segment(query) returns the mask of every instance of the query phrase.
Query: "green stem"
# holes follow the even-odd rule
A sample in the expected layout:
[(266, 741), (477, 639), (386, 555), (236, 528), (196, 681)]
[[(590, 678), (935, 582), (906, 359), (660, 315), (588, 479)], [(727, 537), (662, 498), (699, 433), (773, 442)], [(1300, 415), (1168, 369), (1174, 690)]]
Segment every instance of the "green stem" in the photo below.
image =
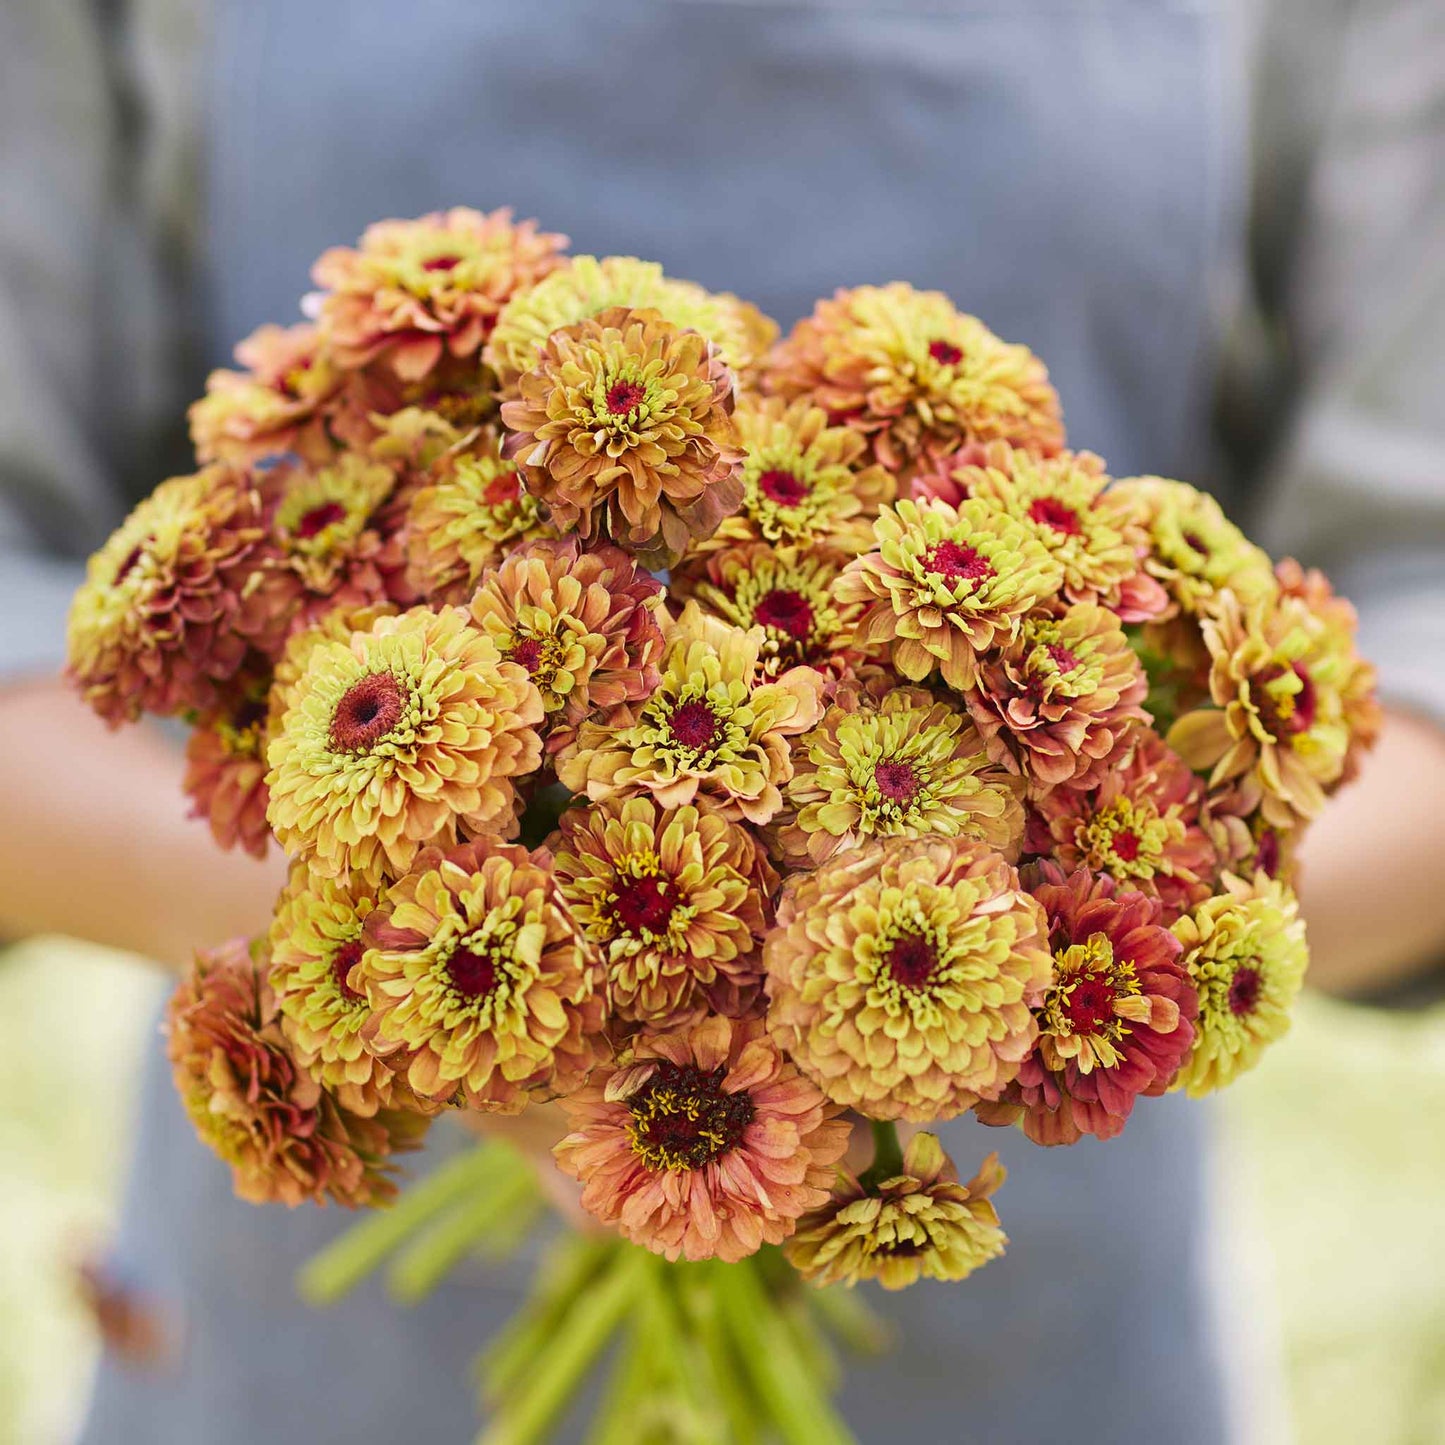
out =
[(871, 1120), (870, 1125), (874, 1147), (873, 1163), (860, 1177), (860, 1182), (867, 1191), (873, 1191), (884, 1181), (903, 1173), (903, 1155), (895, 1124), (888, 1121)]

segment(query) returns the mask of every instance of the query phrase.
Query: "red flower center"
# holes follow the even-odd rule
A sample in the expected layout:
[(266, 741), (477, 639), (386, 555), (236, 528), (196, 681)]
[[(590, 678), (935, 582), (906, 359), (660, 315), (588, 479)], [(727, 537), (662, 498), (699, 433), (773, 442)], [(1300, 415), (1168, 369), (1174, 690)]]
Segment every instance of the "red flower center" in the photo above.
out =
[(880, 793), (891, 801), (902, 804), (911, 803), (922, 785), (914, 766), (904, 761), (888, 759), (875, 764), (874, 781)]
[(1237, 1016), (1246, 1015), (1253, 1012), (1257, 1006), (1262, 988), (1262, 976), (1257, 968), (1247, 965), (1236, 969), (1230, 984), (1228, 994), (1228, 1004), (1232, 1013)]
[(965, 544), (946, 539), (932, 546), (923, 558), (924, 567), (929, 572), (953, 580), (976, 581), (986, 579), (994, 575), (994, 568), (977, 550)]
[(606, 394), (605, 403), (609, 412), (616, 416), (626, 416), (645, 400), (645, 389), (636, 381), (620, 381), (611, 385)]
[(1079, 659), (1075, 653), (1061, 644), (1046, 644), (1045, 650), (1052, 661), (1061, 673), (1068, 672), (1079, 666)]
[(1197, 533), (1191, 532), (1184, 532), (1183, 539), (1189, 547), (1202, 557), (1209, 557), (1209, 547)]
[(1122, 829), (1114, 835), (1112, 842), (1112, 851), (1121, 862), (1133, 862), (1138, 858), (1141, 842), (1137, 834), (1132, 829)]
[(808, 496), (808, 488), (793, 472), (780, 469), (770, 469), (762, 472), (758, 478), (758, 490), (779, 506), (794, 507), (802, 503)]
[(441, 255), (422, 262), (422, 269), (429, 272), (448, 272), (455, 268), (460, 262), (461, 258), (456, 255)]
[(1082, 525), (1078, 512), (1055, 498), (1046, 496), (1035, 499), (1031, 505), (1028, 514), (1031, 520), (1062, 534), (1074, 536), (1081, 534)]
[(935, 339), (929, 344), (928, 353), (932, 359), (942, 365), (949, 366), (955, 366), (962, 358), (963, 354), (960, 348), (943, 339)]
[[(1278, 666), (1267, 669), (1260, 677), (1260, 685), (1257, 691), (1259, 712), (1268, 732), (1276, 739), (1295, 735), (1308, 731), (1315, 721), (1317, 708), (1317, 692), (1312, 680), (1304, 668), (1296, 662), (1288, 669)], [(1286, 675), (1291, 670), (1299, 680), (1300, 686), (1292, 695), (1277, 700), (1267, 691), (1268, 685)]]
[(483, 493), (483, 502), (489, 506), (497, 506), (518, 500), (521, 491), (519, 473), (511, 471), (499, 476), (488, 484)]
[(1279, 836), (1273, 829), (1264, 829), (1258, 838), (1256, 847), (1255, 866), (1271, 878), (1277, 878), (1281, 860)]
[(628, 880), (617, 887), (613, 911), (617, 922), (628, 934), (638, 935), (645, 931), (660, 934), (666, 931), (674, 910), (681, 898), (680, 890), (671, 882), (657, 877), (644, 877)]
[(937, 956), (933, 946), (928, 940), (918, 935), (904, 935), (895, 941), (889, 952), (886, 965), (888, 972), (897, 983), (906, 988), (921, 988), (927, 984), (937, 965)]
[(724, 1064), (706, 1073), (694, 1065), (659, 1060), (655, 1072), (627, 1102), (633, 1120), (629, 1131), (635, 1153), (653, 1170), (684, 1171), (701, 1168), (735, 1148), (755, 1115), (755, 1106), (748, 1092), (726, 1093), (720, 1088), (727, 1071)]
[(813, 622), (813, 608), (801, 594), (794, 590), (774, 589), (761, 598), (754, 611), (754, 622), (783, 632), (798, 641), (806, 641), (810, 634)]
[(315, 537), (326, 528), (342, 521), (346, 518), (346, 509), (339, 503), (331, 499), (305, 512), (298, 521), (293, 534), (304, 541)]
[(457, 992), (470, 999), (483, 998), (492, 992), (497, 982), (497, 968), (492, 957), (463, 947), (457, 949), (447, 961), (446, 968), (451, 987)]
[(669, 732), (674, 741), (684, 747), (699, 751), (707, 750), (715, 741), (719, 728), (717, 717), (710, 706), (700, 699), (688, 702), (677, 708), (668, 719)]
[(118, 586), (122, 584), (139, 563), (143, 553), (143, 546), (138, 544), (127, 555), (120, 565), (115, 575), (114, 585)]
[(333, 956), (331, 963), (331, 975), (341, 996), (347, 1003), (352, 1004), (364, 1001), (364, 994), (352, 988), (348, 980), (349, 972), (360, 960), (364, 951), (363, 944), (358, 940), (352, 940), (342, 945)]
[(522, 638), (515, 643), (508, 654), (510, 660), (522, 666), (530, 673), (535, 673), (542, 660), (542, 643), (536, 638)]
[(401, 685), (390, 672), (376, 672), (361, 678), (348, 689), (336, 706), (330, 726), (329, 743), (332, 751), (343, 752), (364, 751), (383, 739), (399, 722), (405, 709), (406, 697)]
[(1106, 978), (1090, 974), (1084, 974), (1079, 976), (1067, 997), (1063, 1010), (1075, 1033), (1086, 1034), (1098, 1032), (1114, 1019), (1115, 991)]

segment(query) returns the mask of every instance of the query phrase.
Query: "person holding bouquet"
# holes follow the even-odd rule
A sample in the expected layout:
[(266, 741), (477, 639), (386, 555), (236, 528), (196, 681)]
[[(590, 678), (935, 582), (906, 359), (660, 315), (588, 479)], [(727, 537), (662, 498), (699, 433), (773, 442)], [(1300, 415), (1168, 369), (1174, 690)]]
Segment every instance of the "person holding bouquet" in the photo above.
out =
[[(180, 767), (163, 742), (138, 732), (105, 739), (51, 678), (74, 560), (100, 538), (123, 502), (171, 470), (163, 444), (188, 341), (207, 362), (287, 306), (309, 259), (373, 219), (496, 197), (598, 253), (647, 251), (709, 286), (738, 285), (786, 325), (831, 287), (900, 277), (943, 290), (1049, 359), (1077, 441), (1109, 456), (1114, 471), (1199, 475), (1216, 442), (1211, 405), (1219, 397), (1231, 463), (1217, 474), (1227, 504), (1260, 512), (1270, 541), (1325, 565), (1357, 606), (1390, 714), (1356, 789), (1316, 828), (1304, 878), (1319, 982), (1348, 991), (1380, 987), (1431, 965), (1444, 939), (1425, 872), (1442, 838), (1445, 572), (1445, 439), (1434, 402), (1445, 363), (1445, 282), (1432, 258), (1445, 218), (1429, 169), (1443, 39), (1426, 5), (1343, 5), (1327, 25), (1301, 4), (1177, 8), (941, 5), (654, 0), (521, 6), (216, 4), (204, 18), (178, 0), (105, 10), (21, 2), (0, 20), (0, 87), (10, 102), (0, 257), (0, 666), (0, 784), (11, 808), (0, 842), (0, 929), (69, 930), (182, 964), (196, 941), (253, 932), (271, 911), (277, 867), (212, 850), (203, 830), (160, 811)], [(915, 1291), (896, 1304), (902, 1348), (852, 1372), (843, 1400), (863, 1440), (906, 1428), (922, 1439), (1218, 1440), (1224, 1435), (1226, 1350), (1198, 1263), (1205, 1190), (1204, 1119), (1166, 1099), (1110, 1144), (1051, 1151), (1015, 1174), (1010, 1255), (961, 1291)], [(369, 1301), (318, 1317), (289, 1301), (290, 1273), (338, 1224), (327, 1215), (250, 1213), (193, 1143), (158, 1067), (147, 1088), (140, 1157), (120, 1253), (184, 1310), (190, 1344), (179, 1376), (147, 1380), (104, 1369), (88, 1441), (370, 1438), (403, 1429), (466, 1438), (465, 1354), (506, 1309), (509, 1282), (446, 1291), (413, 1317)], [(1251, 75), (1257, 99), (1247, 148), (1244, 105)]]

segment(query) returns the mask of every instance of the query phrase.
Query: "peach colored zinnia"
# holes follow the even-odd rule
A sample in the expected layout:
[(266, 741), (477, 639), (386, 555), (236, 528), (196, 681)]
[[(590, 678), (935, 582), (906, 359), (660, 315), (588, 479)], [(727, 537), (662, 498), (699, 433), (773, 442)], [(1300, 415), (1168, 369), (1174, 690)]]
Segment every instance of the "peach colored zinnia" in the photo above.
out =
[(1032, 1013), (1052, 975), (1042, 907), (1021, 888), (1016, 870), (986, 846), (960, 839), (889, 839), (840, 855), (816, 870), (788, 878), (778, 908), (778, 924), (764, 943), (770, 1029), (776, 1042), (833, 1101), (879, 1119), (945, 1119), (1002, 1092), (1032, 1048), (1038, 1029)]
[(240, 848), (258, 858), (264, 858), (273, 839), (266, 816), (269, 797), (265, 782), (267, 767), (265, 759), (268, 681), (264, 676), (253, 676), (231, 686), (223, 706), (199, 718), (188, 740), (182, 788), (191, 800), (191, 816), (206, 819), (217, 844), (224, 849)]
[(712, 1017), (691, 1029), (651, 1038), (562, 1103), (574, 1130), (554, 1150), (560, 1168), (583, 1183), (582, 1206), (632, 1241), (668, 1258), (739, 1260), (787, 1237), (805, 1211), (823, 1205), (849, 1138), (849, 1125), (769, 1041), (760, 1021)]

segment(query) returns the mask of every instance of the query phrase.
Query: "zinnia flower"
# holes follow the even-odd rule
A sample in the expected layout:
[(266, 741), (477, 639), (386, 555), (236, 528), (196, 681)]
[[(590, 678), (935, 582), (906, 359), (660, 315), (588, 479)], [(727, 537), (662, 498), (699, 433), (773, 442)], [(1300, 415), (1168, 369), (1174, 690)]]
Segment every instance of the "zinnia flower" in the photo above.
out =
[(975, 683), (977, 653), (1012, 640), (1024, 615), (1058, 591), (1063, 571), (1021, 524), (983, 501), (965, 500), (957, 510), (940, 501), (922, 504), (905, 500), (884, 509), (875, 524), (876, 550), (854, 560), (840, 577), (835, 590), (840, 601), (869, 604), (858, 629), (858, 640), (866, 646), (889, 644), (893, 664), (904, 677), (921, 682), (938, 666), (947, 685), (963, 692)]
[(338, 247), (326, 251), (313, 268), (313, 280), (325, 291), (314, 308), (339, 364), (357, 368), (381, 356), (400, 378), (413, 381), (427, 374), (448, 354), (459, 359), (475, 354), (486, 339), (503, 307), (562, 263), (567, 237), (538, 231), (533, 220), (514, 224), (508, 209), (486, 214), (460, 207), (411, 220), (388, 220), (368, 226), (357, 249)]
[(505, 657), (525, 669), (540, 692), (547, 715), (547, 748), (555, 753), (569, 743), (581, 721), (648, 698), (657, 686), (664, 639), (656, 618), (661, 596), (661, 586), (619, 549), (602, 543), (585, 551), (575, 536), (561, 541), (537, 541), (511, 553), (499, 567), (485, 575), (470, 604), (472, 619)]
[(206, 394), (189, 408), (191, 438), (200, 462), (225, 461), (244, 464), (287, 452), (314, 464), (324, 464), (333, 455), (333, 443), (327, 427), (328, 408), (345, 380), (328, 355), (316, 327), (305, 323), (289, 327), (264, 325), (235, 347), (235, 358), (247, 370), (214, 369), (206, 380)]
[(69, 672), (89, 704), (112, 725), (137, 718), (143, 711), (165, 714), (211, 708), (219, 700), (219, 686), (236, 674), (251, 647), (266, 653), (278, 645), (287, 621), (266, 539), (267, 516), (263, 500), (248, 473), (219, 465), (162, 482), (134, 511), (88, 563), (86, 581), (74, 598), (68, 624)]
[(247, 678), (231, 687), (223, 706), (199, 719), (188, 740), (183, 788), (191, 800), (191, 817), (205, 818), (218, 845), (224, 849), (241, 848), (259, 859), (265, 856), (272, 839), (268, 822), (265, 749), (269, 681), (264, 675)]
[(570, 258), (542, 282), (516, 297), (499, 318), (484, 355), (496, 372), (503, 397), (515, 397), (520, 378), (536, 366), (549, 336), (613, 308), (656, 311), (674, 328), (697, 331), (717, 347), (728, 368), (738, 375), (749, 371), (776, 337), (777, 326), (751, 305), (727, 293), (710, 293), (697, 284), (665, 276), (658, 264), (630, 257), (581, 255)]
[(1219, 860), (1201, 824), (1202, 784), (1179, 757), (1149, 729), (1136, 729), (1130, 759), (1109, 772), (1097, 788), (1089, 791), (1060, 787), (1036, 800), (1025, 851), (1052, 856), (1068, 872), (1081, 866), (1112, 877), (1120, 886), (1161, 899), (1166, 924), (1211, 892)]
[(1045, 863), (1024, 877), (1047, 913), (1054, 960), (1054, 977), (1036, 1014), (1039, 1031), (1036, 1047), (998, 1102), (979, 1104), (976, 1114), (991, 1125), (1021, 1122), (1027, 1136), (1039, 1145), (1072, 1144), (1085, 1134), (1112, 1139), (1124, 1128), (1137, 1096), (1162, 1094), (1171, 1083), (1193, 1040), (1199, 998), (1180, 961), (1180, 943), (1160, 921), (1160, 903), (1139, 893), (1119, 891), (1113, 880), (1080, 869), (1068, 876), (1055, 864)]
[(1162, 582), (1178, 606), (1191, 615), (1207, 609), (1220, 591), (1228, 589), (1245, 601), (1269, 597), (1276, 589), (1269, 558), (1229, 521), (1216, 500), (1188, 484), (1154, 476), (1128, 478), (1113, 484), (1108, 495), (1112, 504), (1132, 514), (1146, 529), (1151, 546), (1145, 561), (1146, 570)]
[(1257, 1063), (1265, 1047), (1285, 1034), (1309, 958), (1304, 927), (1293, 892), (1285, 885), (1257, 874), (1253, 881), (1225, 878), (1226, 892), (1206, 900), (1173, 926), (1183, 946), (1185, 965), (1199, 993), (1200, 1009), (1194, 1046), (1175, 1083), (1195, 1098), (1224, 1086)]
[(294, 863), (269, 933), (272, 960), (269, 979), (279, 1006), (283, 1030), (296, 1060), (348, 1109), (366, 1117), (394, 1103), (417, 1110), (419, 1102), (393, 1074), (391, 1068), (366, 1047), (360, 1034), (371, 1010), (353, 974), (364, 952), (363, 924), (383, 896), (380, 889), (357, 878), (329, 879), (315, 875), (302, 863)]
[(440, 1103), (455, 1101), (484, 1112), (517, 1113), (532, 1099), (574, 1089), (592, 1065), (605, 1016), (600, 963), (559, 897), (548, 858), (534, 859), (523, 847), (480, 838), (445, 852), (431, 848), (419, 856), (413, 870), (391, 886), (364, 926), (368, 949), (351, 975), (352, 985), (365, 991), (372, 1010), (362, 1029), (369, 1048), (394, 1062), (416, 1094)]
[(574, 1130), (555, 1147), (559, 1168), (583, 1183), (582, 1206), (632, 1241), (669, 1258), (739, 1260), (790, 1235), (802, 1213), (823, 1204), (849, 1137), (849, 1125), (770, 1043), (760, 1021), (717, 1016), (688, 1030), (652, 1037), (562, 1103)]
[(970, 840), (930, 838), (879, 842), (838, 856), (812, 873), (795, 874), (785, 882), (776, 927), (764, 942), (770, 1029), (776, 1042), (832, 1100), (878, 1119), (930, 1120), (951, 1117), (981, 1100), (996, 1098), (1017, 1073), (1037, 1034), (1031, 1008), (1040, 1002), (1052, 972), (1042, 907), (1021, 888), (1016, 871), (996, 853)]
[(833, 584), (848, 559), (843, 553), (820, 548), (805, 551), (795, 547), (775, 548), (755, 541), (695, 556), (673, 570), (668, 593), (675, 601), (694, 597), (707, 612), (745, 630), (758, 627), (763, 630), (762, 666), (766, 674), (773, 677), (795, 666), (807, 665), (835, 677), (859, 659), (851, 644), (862, 605), (840, 603), (832, 596)]
[(722, 521), (713, 538), (699, 543), (704, 548), (761, 540), (777, 546), (828, 547), (854, 556), (872, 547), (872, 523), (882, 505), (895, 497), (895, 479), (882, 467), (867, 464), (867, 442), (850, 426), (829, 426), (827, 412), (803, 399), (794, 402), (743, 394), (733, 417), (744, 454), (742, 507)]
[(1168, 732), (1168, 742), (1195, 770), (1208, 771), (1211, 789), (1240, 777), (1254, 778), (1262, 792), (1261, 806), (1267, 821), (1282, 828), (1316, 816), (1323, 807), (1326, 789), (1341, 777), (1351, 736), (1344, 718), (1342, 687), (1350, 675), (1353, 659), (1352, 639), (1337, 619), (1312, 612), (1300, 598), (1280, 597), (1245, 607), (1228, 591), (1215, 600), (1213, 614), (1200, 620), (1203, 636), (1212, 660), (1209, 703), (1178, 718)]
[(536, 726), (545, 712), (524, 668), (503, 659), (493, 643), (456, 607), (434, 612), (419, 607), (396, 617), (381, 617), (369, 631), (353, 633), (347, 642), (318, 642), (310, 651), (291, 705), (269, 747), (270, 822), (287, 853), (309, 858), (315, 870), (330, 877), (353, 871), (374, 879), (382, 871), (405, 872), (424, 843), (454, 841), (459, 823), (470, 832), (506, 832), (515, 826), (517, 799), (513, 780), (536, 770), (542, 753)]
[(779, 832), (779, 842), (790, 864), (808, 868), (873, 837), (959, 837), (983, 843), (1012, 860), (1017, 858), (1024, 827), (1021, 782), (990, 760), (977, 730), (963, 709), (936, 698), (925, 689), (894, 686), (879, 695), (843, 692), (816, 728), (799, 739), (794, 751), (794, 774), (787, 787), (789, 819)]
[(245, 942), (235, 941), (199, 954), (169, 1003), (165, 1027), (177, 1091), (201, 1139), (231, 1167), (236, 1195), (252, 1203), (283, 1202), (292, 1207), (306, 1201), (361, 1207), (383, 1203), (396, 1193), (388, 1160), (392, 1152), (417, 1147), (427, 1122), (416, 1115), (386, 1110), (366, 1119), (343, 1107), (291, 1054), (283, 1037), (275, 999), (266, 980), (264, 959), (254, 960)]
[(910, 1140), (903, 1155), (902, 1173), (867, 1187), (849, 1173), (844, 1186), (824, 1207), (805, 1216), (784, 1248), (785, 1256), (802, 1277), (818, 1286), (876, 1280), (886, 1289), (899, 1290), (926, 1278), (942, 1281), (960, 1281), (1003, 1252), (1007, 1242), (991, 1198), (1007, 1176), (995, 1153), (986, 1158), (977, 1175), (964, 1186), (935, 1135), (921, 1131)]
[(1001, 440), (1048, 456), (1064, 442), (1059, 402), (1042, 362), (1024, 346), (1005, 344), (974, 317), (958, 312), (944, 294), (897, 283), (838, 290), (832, 299), (819, 300), (811, 316), (800, 321), (769, 358), (764, 378), (766, 390), (789, 399), (804, 397), (868, 437), (877, 461), (897, 475), (904, 473), (929, 449), (944, 451), (966, 443)]
[(573, 807), (562, 815), (559, 830), (550, 841), (556, 883), (575, 921), (606, 960), (612, 1008), (617, 1017), (658, 1029), (697, 1021), (709, 1006), (735, 1014), (756, 997), (761, 979), (760, 943), (772, 919), (768, 896), (777, 881), (763, 853), (744, 828), (721, 817), (708, 806), (664, 809), (645, 796)]
[(1206, 794), (1201, 820), (1219, 856), (1221, 869), (1244, 878), (1261, 871), (1268, 877), (1290, 882), (1295, 872), (1295, 851), (1304, 829), (1298, 826), (1276, 827), (1267, 820), (1261, 808), (1263, 793), (1257, 778), (1247, 776)]
[(979, 659), (975, 687), (965, 699), (993, 758), (1021, 775), (1036, 795), (1062, 785), (1086, 789), (1097, 786), (1134, 745), (1134, 724), (1150, 723), (1143, 706), (1149, 683), (1114, 613), (1094, 602), (1041, 609), (1025, 618), (1015, 639)]
[(558, 777), (569, 788), (598, 801), (617, 794), (649, 793), (665, 808), (679, 807), (707, 797), (725, 817), (766, 824), (782, 807), (781, 787), (793, 774), (789, 738), (812, 727), (821, 715), (823, 679), (813, 668), (799, 667), (768, 680), (762, 661), (763, 638), (759, 629), (746, 633), (704, 615), (690, 602), (677, 622), (670, 625), (659, 685), (647, 701), (606, 723), (583, 723), (575, 742), (558, 758)]
[(529, 490), (548, 504), (554, 523), (563, 530), (576, 528), (585, 539), (604, 534), (661, 567), (673, 563), (694, 537), (708, 537), (741, 500), (741, 454), (732, 420), (736, 383), (716, 347), (699, 332), (678, 329), (657, 312), (613, 308), (550, 335), (533, 368), (518, 381), (519, 396), (502, 404), (502, 419), (509, 431), (504, 450), (517, 461)]
[(500, 563), (514, 547), (528, 541), (555, 535), (542, 502), (525, 490), (515, 463), (501, 456), (501, 433), (489, 427), (460, 439), (431, 460), (418, 484), (410, 492), (404, 532), (408, 582), (430, 602), (466, 603), (485, 570)]

